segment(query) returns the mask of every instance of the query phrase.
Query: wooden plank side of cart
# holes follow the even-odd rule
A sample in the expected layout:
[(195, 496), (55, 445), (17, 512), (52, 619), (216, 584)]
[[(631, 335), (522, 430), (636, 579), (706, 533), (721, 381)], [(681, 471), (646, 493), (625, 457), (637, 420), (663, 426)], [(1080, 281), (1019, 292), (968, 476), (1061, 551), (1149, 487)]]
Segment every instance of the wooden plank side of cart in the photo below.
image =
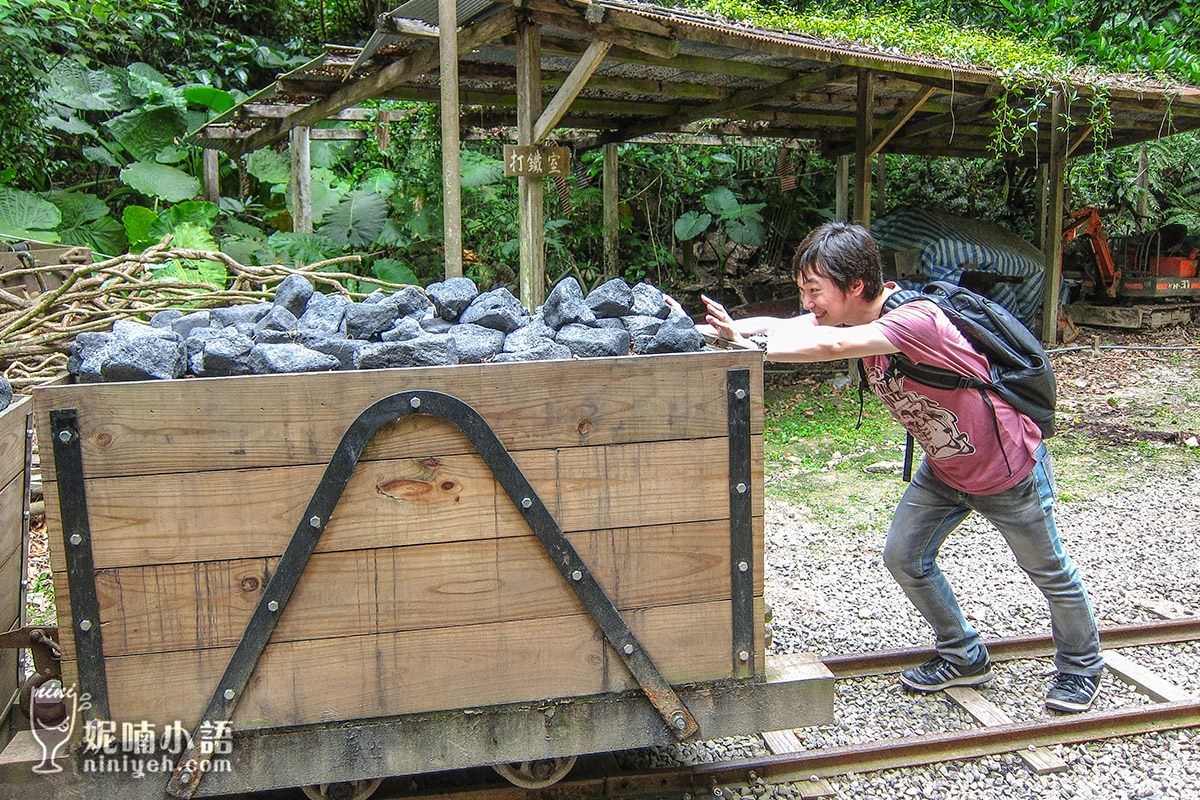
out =
[[(23, 597), (22, 584), (25, 566), (25, 538), (29, 480), (27, 458), (27, 425), (33, 402), (27, 397), (17, 397), (0, 415), (0, 633), (11, 630), (21, 625)], [(5, 717), (11, 712), (10, 704), (20, 683), (18, 664), (19, 651), (15, 649), (0, 649), (0, 709)]]
[[(40, 388), (35, 392), (40, 440), (50, 441), (50, 410), (76, 409), (109, 700), (114, 720), (196, 723), (346, 427), (371, 404), (398, 391), (429, 390), (453, 394), (484, 417), (669, 682), (693, 685), (688, 703), (706, 733), (725, 735), (824, 722), (832, 713), (832, 685), (817, 664), (785, 665), (768, 681), (763, 639), (762, 360), (758, 352), (707, 352), (682, 355)], [(236, 762), (248, 773), (207, 777), (204, 791), (269, 788), (643, 746), (671, 735), (463, 433), (445, 420), (415, 415), (385, 426), (367, 446), (234, 714)], [(749, 372), (754, 676), (734, 681), (730, 532), (730, 428), (726, 395), (729, 370)], [(78, 682), (53, 454), (45, 447), (42, 471), (67, 683)], [(340, 764), (311, 757), (287, 780), (267, 765), (270, 753), (346, 737), (352, 727), (356, 741), (385, 740), (398, 752)], [(433, 732), (436, 743), (395, 745), (401, 730)], [(549, 698), (589, 698), (589, 702), (551, 703), (557, 714), (528, 713)]]

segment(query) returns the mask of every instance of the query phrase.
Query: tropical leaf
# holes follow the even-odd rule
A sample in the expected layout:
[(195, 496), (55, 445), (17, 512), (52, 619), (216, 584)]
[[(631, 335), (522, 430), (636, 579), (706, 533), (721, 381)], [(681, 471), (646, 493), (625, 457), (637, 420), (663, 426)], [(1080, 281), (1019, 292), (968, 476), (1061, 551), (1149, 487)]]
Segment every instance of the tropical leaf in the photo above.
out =
[(216, 114), (221, 114), (233, 107), (236, 103), (231, 93), (209, 86), (196, 86), (184, 90), (184, 96), (188, 103), (205, 106), (210, 109)]
[(87, 135), (96, 139), (100, 138), (96, 129), (83, 120), (73, 115), (64, 118), (56, 114), (49, 114), (44, 118), (43, 123), (46, 127), (55, 129), (71, 135)]
[(127, 245), (127, 239), (122, 225), (110, 216), (105, 215), (97, 220), (72, 227), (59, 229), (60, 241), (66, 244), (90, 247), (96, 254), (112, 256), (125, 252)]
[(122, 170), (119, 176), (121, 181), (145, 196), (158, 198), (173, 203), (193, 198), (199, 193), (201, 187), (199, 181), (179, 169), (165, 165), (140, 161)]
[(72, 109), (104, 111), (119, 111), (129, 107), (123, 102), (122, 93), (112, 75), (102, 70), (90, 70), (80, 63), (70, 59), (61, 59), (48, 74), (47, 86), (43, 93), (43, 99)]
[(177, 137), (183, 136), (186, 132), (185, 122), (179, 109), (171, 104), (136, 109), (108, 120), (105, 124), (117, 141), (138, 161), (153, 161), (160, 150), (174, 143)]
[(341, 203), (326, 214), (318, 232), (342, 246), (348, 245), (362, 247), (370, 245), (381, 232), (387, 217), (387, 205), (385, 199), (376, 193), (366, 190), (357, 190), (350, 193)]
[(712, 220), (712, 215), (706, 213), (702, 214), (695, 211), (687, 211), (677, 219), (674, 226), (675, 236), (681, 241), (689, 241), (707, 230)]
[(0, 233), (21, 238), (31, 238), (47, 241), (58, 240), (51, 232), (61, 222), (61, 212), (54, 204), (31, 193), (6, 187), (0, 187)]
[(156, 163), (171, 164), (176, 164), (184, 160), (189, 154), (188, 148), (170, 143), (156, 153), (155, 158)]
[(291, 172), (287, 156), (268, 148), (252, 151), (246, 158), (246, 169), (249, 174), (264, 183), (276, 186), (285, 186), (290, 182)]
[[(151, 268), (155, 279), (172, 278), (188, 281), (198, 281), (224, 288), (228, 280), (228, 271), (223, 263), (207, 259), (172, 259)], [(217, 242), (208, 230), (190, 222), (183, 222), (172, 230), (173, 237), (172, 246), (187, 249), (218, 252)]]
[(341, 254), (342, 248), (328, 237), (320, 234), (308, 234), (288, 232), (278, 232), (267, 238), (267, 244), (275, 253), (274, 257), (282, 262), (308, 264), (322, 261)]
[(759, 247), (765, 243), (765, 232), (761, 222), (751, 216), (744, 219), (732, 219), (727, 222), (726, 233), (732, 241), (748, 246)]
[(171, 81), (151, 66), (142, 62), (134, 62), (128, 66), (128, 84), (131, 94), (142, 100), (148, 100), (156, 94), (161, 96), (166, 88), (171, 86)]
[(44, 193), (44, 198), (53, 204), (59, 209), (61, 216), (59, 229), (74, 227), (100, 219), (108, 214), (109, 210), (105, 203), (96, 196), (84, 193), (59, 190)]
[(474, 188), (495, 183), (504, 178), (504, 162), (476, 151), (463, 149), (460, 153), (461, 184), (463, 188)]
[(724, 217), (728, 211), (733, 210), (739, 204), (732, 191), (728, 187), (720, 186), (702, 197), (706, 207), (712, 214)]
[(372, 271), (376, 277), (386, 282), (404, 284), (419, 285), (419, 280), (409, 267), (398, 259), (384, 258), (378, 258), (372, 265)]
[(81, 153), (88, 161), (108, 167), (117, 169), (120, 165), (108, 149), (100, 146), (89, 146), (81, 149)]
[(144, 206), (132, 205), (124, 207), (122, 214), (122, 223), (132, 252), (138, 252), (157, 242), (150, 241), (149, 232), (151, 226), (158, 216), (156, 212)]
[[(219, 212), (218, 205), (207, 201), (190, 200), (178, 203), (158, 215), (149, 228), (148, 234), (150, 239), (157, 241), (169, 233), (173, 233), (184, 224), (190, 224), (204, 230), (210, 230), (216, 223)], [(174, 241), (173, 246), (183, 247)]]

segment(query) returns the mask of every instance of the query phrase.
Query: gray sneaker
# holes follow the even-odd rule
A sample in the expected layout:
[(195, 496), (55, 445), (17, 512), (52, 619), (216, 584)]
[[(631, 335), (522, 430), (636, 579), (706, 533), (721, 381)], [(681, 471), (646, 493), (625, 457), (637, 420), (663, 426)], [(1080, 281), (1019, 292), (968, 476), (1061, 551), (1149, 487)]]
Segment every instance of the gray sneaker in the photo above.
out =
[(1088, 710), (1098, 696), (1100, 688), (1100, 675), (1092, 676), (1064, 673), (1059, 673), (1055, 676), (1053, 684), (1048, 692), (1045, 704), (1047, 708), (1067, 712), (1080, 712)]
[(919, 692), (933, 692), (953, 686), (972, 686), (984, 683), (993, 677), (989, 655), (985, 652), (980, 660), (974, 664), (965, 666), (955, 664), (940, 656), (936, 656), (923, 664), (906, 669), (900, 674), (900, 681), (906, 686)]

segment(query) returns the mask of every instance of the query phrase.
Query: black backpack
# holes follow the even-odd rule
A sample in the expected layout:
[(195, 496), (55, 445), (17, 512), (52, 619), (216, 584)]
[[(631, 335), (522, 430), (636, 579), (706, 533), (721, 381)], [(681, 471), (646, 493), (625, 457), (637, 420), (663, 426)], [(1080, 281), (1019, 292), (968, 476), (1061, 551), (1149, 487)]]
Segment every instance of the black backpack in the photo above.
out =
[[(1051, 438), (1055, 432), (1056, 381), (1047, 356), (1036, 336), (1002, 305), (962, 287), (943, 281), (934, 281), (921, 290), (899, 290), (890, 295), (883, 303), (884, 314), (918, 298), (933, 301), (978, 352), (988, 359), (991, 381), (985, 381), (949, 370), (913, 362), (901, 353), (889, 354), (889, 371), (893, 370), (918, 383), (941, 390), (972, 389), (980, 391), (988, 405), (992, 405), (988, 392), (994, 393), (1033, 421), (1040, 429), (1044, 438)], [(911, 459), (911, 437), (905, 472), (907, 480)]]

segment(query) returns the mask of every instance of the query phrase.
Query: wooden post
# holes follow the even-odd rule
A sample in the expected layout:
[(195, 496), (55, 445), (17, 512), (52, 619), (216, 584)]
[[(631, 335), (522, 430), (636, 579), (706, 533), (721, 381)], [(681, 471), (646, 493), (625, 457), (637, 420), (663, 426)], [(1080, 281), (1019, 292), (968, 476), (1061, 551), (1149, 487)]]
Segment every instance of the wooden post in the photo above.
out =
[(870, 228), (871, 204), (871, 171), (869, 147), (873, 139), (874, 80), (870, 70), (860, 69), (858, 73), (857, 98), (857, 121), (855, 133), (854, 176), (855, 185), (853, 215), (853, 221), (866, 227)]
[(206, 148), (203, 152), (203, 180), (206, 200), (213, 203), (218, 203), (220, 198), (219, 175), (219, 155), (218, 151)]
[(1048, 187), (1049, 164), (1043, 161), (1035, 169), (1035, 212), (1034, 227), (1035, 243), (1038, 248), (1048, 260), (1048, 246), (1049, 238), (1047, 233)]
[[(543, 302), (545, 292), (544, 265), (543, 179), (539, 177), (521, 176), (518, 180), (519, 212), (519, 281), (522, 304), (531, 311)], [(540, 27), (522, 16), (517, 23), (517, 89), (518, 145), (533, 145), (534, 127), (542, 111), (540, 63)]]
[(457, 12), (455, 0), (439, 0), (439, 47), (443, 191), (443, 217), (445, 277), (461, 277), (463, 273), (460, 153), (460, 141)]
[(1138, 232), (1145, 232), (1149, 227), (1149, 208), (1148, 175), (1149, 170), (1148, 145), (1143, 142), (1139, 152), (1139, 168), (1136, 183), (1140, 190), (1137, 197), (1136, 206), (1136, 224)]
[(844, 221), (849, 220), (849, 189), (850, 159), (849, 155), (838, 156), (836, 163), (835, 215), (837, 220)]
[(291, 180), (293, 233), (313, 233), (310, 137), (310, 129), (305, 126), (298, 126), (289, 131), (289, 148), (291, 159)]
[(1043, 290), (1044, 294), (1041, 333), (1042, 341), (1047, 344), (1056, 344), (1059, 307), (1059, 291), (1062, 275), (1062, 241), (1064, 186), (1067, 147), (1066, 112), (1066, 102), (1061, 93), (1055, 93), (1052, 105), (1052, 130), (1051, 134), (1046, 219), (1047, 243), (1046, 252), (1047, 260)]
[(619, 229), (618, 206), (619, 202), (618, 183), (618, 147), (615, 142), (604, 144), (603, 151), (602, 194), (603, 206), (603, 251), (604, 277), (608, 279), (616, 276), (619, 272), (618, 256)]
[(887, 166), (886, 158), (881, 154), (876, 156), (875, 171), (875, 208), (874, 217), (877, 219), (886, 215)]

